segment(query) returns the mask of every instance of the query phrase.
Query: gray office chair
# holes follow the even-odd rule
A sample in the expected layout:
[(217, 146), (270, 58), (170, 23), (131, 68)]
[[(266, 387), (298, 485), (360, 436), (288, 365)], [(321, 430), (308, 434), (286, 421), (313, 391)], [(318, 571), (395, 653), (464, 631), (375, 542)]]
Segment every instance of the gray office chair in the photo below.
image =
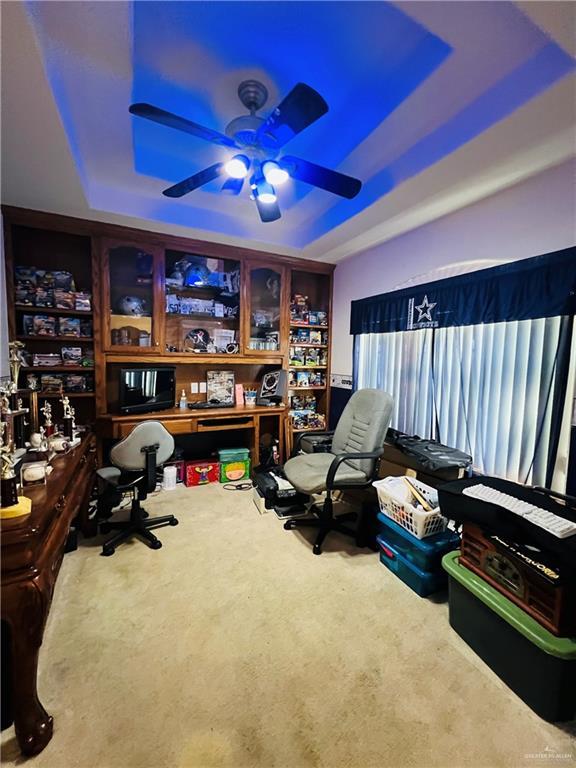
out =
[[(314, 494), (326, 491), (326, 498), (321, 508), (311, 507), (318, 517), (314, 519), (293, 519), (286, 522), (283, 527), (288, 530), (303, 527), (320, 528), (313, 547), (314, 554), (321, 554), (323, 542), (329, 532), (334, 531), (354, 537), (357, 532), (345, 526), (342, 522), (355, 518), (355, 513), (333, 517), (332, 490), (368, 487), (376, 475), (378, 460), (381, 455), (392, 412), (393, 400), (389, 394), (377, 389), (364, 389), (354, 393), (343, 411), (333, 435), (330, 453), (305, 453), (289, 459), (283, 467), (286, 477), (298, 491), (308, 494)], [(298, 441), (294, 450), (300, 449)]]
[(127, 436), (110, 450), (110, 460), (114, 466), (97, 469), (98, 483), (98, 516), (103, 517), (110, 516), (113, 509), (119, 505), (127, 491), (133, 495), (129, 520), (124, 522), (106, 522), (99, 524), (102, 534), (114, 529), (120, 531), (103, 544), (102, 555), (107, 556), (114, 554), (116, 546), (134, 535), (138, 535), (154, 550), (162, 547), (161, 541), (151, 533), (151, 529), (169, 525), (178, 525), (178, 520), (172, 515), (146, 519), (148, 515), (140, 504), (157, 485), (157, 468), (170, 458), (174, 450), (174, 439), (160, 422), (151, 420), (140, 423)]

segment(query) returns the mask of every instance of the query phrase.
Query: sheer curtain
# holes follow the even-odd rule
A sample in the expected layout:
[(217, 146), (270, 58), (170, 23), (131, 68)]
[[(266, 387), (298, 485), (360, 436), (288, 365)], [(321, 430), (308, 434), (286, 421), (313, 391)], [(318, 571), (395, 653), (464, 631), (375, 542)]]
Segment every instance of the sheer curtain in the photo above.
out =
[[(379, 334), (360, 334), (355, 337), (355, 383), (357, 388), (370, 387), (382, 388), (394, 395), (395, 405), (391, 426), (409, 434), (433, 438), (471, 454), (478, 472), (507, 478), (518, 482), (551, 486), (555, 455), (567, 451), (566, 446), (554, 442), (554, 418), (569, 419), (571, 410), (566, 407), (566, 372), (560, 364), (565, 346), (570, 344), (573, 318), (567, 316)], [(553, 486), (558, 490), (565, 490), (566, 472), (556, 470)], [(563, 424), (561, 443), (570, 431)]]

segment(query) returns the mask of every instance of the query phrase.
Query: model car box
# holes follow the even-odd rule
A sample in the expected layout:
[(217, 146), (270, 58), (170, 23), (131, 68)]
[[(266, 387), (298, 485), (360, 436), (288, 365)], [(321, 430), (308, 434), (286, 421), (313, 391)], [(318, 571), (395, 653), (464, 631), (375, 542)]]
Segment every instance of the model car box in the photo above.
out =
[(222, 449), (218, 451), (220, 466), (220, 482), (225, 483), (235, 481), (239, 481), (248, 478), (250, 473), (250, 465), (249, 450), (244, 448), (235, 448), (233, 449)]
[(213, 482), (217, 482), (219, 478), (219, 462), (214, 460), (200, 460), (196, 461), (190, 461), (186, 462), (184, 476), (184, 483), (187, 487), (207, 484)]

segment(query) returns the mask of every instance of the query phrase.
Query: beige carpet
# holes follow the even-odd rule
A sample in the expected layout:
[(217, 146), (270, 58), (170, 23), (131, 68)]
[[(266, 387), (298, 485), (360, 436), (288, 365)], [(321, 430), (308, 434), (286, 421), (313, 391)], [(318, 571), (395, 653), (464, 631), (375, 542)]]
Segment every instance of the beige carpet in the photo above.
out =
[[(138, 541), (122, 546), (112, 558), (100, 558), (97, 544), (88, 542), (64, 559), (41, 654), (39, 696), (56, 721), (53, 741), (32, 763), (35, 768), (304, 768), (386, 768), (458, 766), (527, 768), (576, 764), (575, 728), (553, 726), (541, 720), (507, 689), (448, 626), (447, 604), (419, 598), (379, 564), (377, 554), (355, 549), (338, 536), (328, 540), (325, 554), (316, 558), (299, 532), (286, 532), (274, 514), (259, 516), (248, 492), (228, 492), (216, 485), (161, 494), (146, 505), (151, 513), (177, 512), (181, 525), (158, 531), (164, 548), (154, 552)], [(3, 765), (21, 765), (12, 729), (2, 733)]]

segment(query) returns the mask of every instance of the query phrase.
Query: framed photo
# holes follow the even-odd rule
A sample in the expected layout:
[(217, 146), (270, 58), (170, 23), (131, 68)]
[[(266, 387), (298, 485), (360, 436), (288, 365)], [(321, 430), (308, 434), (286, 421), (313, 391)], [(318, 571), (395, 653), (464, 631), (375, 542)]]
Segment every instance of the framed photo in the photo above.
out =
[(235, 375), (233, 371), (206, 371), (207, 381), (207, 397), (208, 401), (212, 400), (216, 400), (224, 406), (228, 405), (230, 406), (234, 405), (235, 399)]

